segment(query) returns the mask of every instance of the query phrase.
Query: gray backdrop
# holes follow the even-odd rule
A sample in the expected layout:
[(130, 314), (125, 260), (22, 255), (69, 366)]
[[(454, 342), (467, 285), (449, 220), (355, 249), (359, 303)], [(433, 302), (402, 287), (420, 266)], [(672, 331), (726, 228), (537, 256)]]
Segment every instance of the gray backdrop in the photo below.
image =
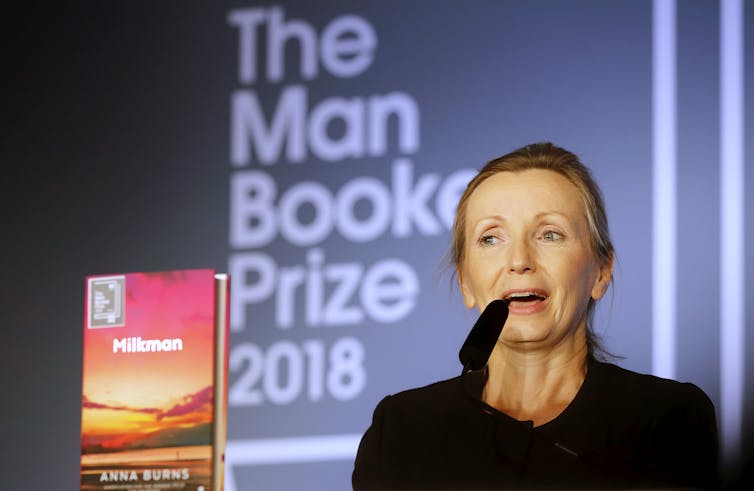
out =
[[(653, 1), (579, 1), (377, 2), (244, 2), (192, 5), (176, 2), (27, 6), (11, 19), (9, 53), (3, 84), (2, 177), (3, 220), (1, 362), (5, 391), (0, 443), (4, 489), (75, 489), (78, 480), (82, 309), (85, 274), (209, 267), (234, 273), (228, 463), (228, 489), (349, 489), (354, 447), (370, 420), (373, 407), (384, 395), (458, 374), (457, 350), (476, 316), (464, 308), (444, 262), (452, 208), (470, 169), (529, 142), (550, 140), (577, 153), (593, 170), (604, 192), (618, 258), (615, 287), (599, 310), (597, 327), (623, 367), (653, 373), (653, 315), (658, 291), (653, 289), (653, 223), (658, 209), (653, 197), (653, 104), (663, 104), (653, 96)], [(665, 307), (676, 316), (674, 377), (700, 385), (721, 410), (722, 398), (720, 339), (720, 5), (716, 2), (689, 0), (676, 5), (677, 186), (675, 304)], [(752, 37), (745, 28), (744, 140), (752, 135)], [(745, 380), (743, 420), (734, 422), (742, 439), (751, 425), (752, 381)], [(737, 266), (750, 278), (754, 261), (747, 245)], [(751, 336), (743, 336), (746, 374), (753, 365)], [(745, 210), (752, 209), (752, 172), (745, 173)], [(744, 244), (752, 243), (751, 213), (745, 215)], [(746, 4), (742, 25), (753, 26), (754, 12)], [(746, 303), (745, 326), (748, 333), (754, 313)], [(751, 169), (751, 147), (745, 145), (744, 165)]]

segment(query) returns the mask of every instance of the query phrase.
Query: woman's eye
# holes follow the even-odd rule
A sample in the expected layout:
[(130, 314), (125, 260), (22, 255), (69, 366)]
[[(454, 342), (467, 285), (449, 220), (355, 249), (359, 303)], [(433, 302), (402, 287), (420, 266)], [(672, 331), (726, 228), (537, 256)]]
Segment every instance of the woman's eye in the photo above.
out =
[(549, 241), (557, 241), (563, 238), (562, 234), (559, 233), (554, 231), (545, 231), (542, 236), (544, 240)]
[(498, 240), (495, 236), (491, 235), (486, 235), (482, 237), (481, 236), (480, 243), (483, 245), (489, 246), (494, 245), (496, 244)]

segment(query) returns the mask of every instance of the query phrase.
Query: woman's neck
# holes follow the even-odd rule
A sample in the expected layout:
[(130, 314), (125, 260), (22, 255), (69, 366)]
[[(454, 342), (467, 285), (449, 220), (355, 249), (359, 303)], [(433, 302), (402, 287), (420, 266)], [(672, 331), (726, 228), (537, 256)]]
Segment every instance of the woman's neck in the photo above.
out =
[(540, 426), (556, 418), (574, 399), (585, 378), (587, 369), (587, 347), (585, 342), (581, 343), (576, 339), (571, 339), (572, 343), (547, 351), (525, 351), (508, 348), (498, 342), (488, 363), (488, 377), (482, 397), (486, 403), (518, 420), (533, 421), (535, 426)]

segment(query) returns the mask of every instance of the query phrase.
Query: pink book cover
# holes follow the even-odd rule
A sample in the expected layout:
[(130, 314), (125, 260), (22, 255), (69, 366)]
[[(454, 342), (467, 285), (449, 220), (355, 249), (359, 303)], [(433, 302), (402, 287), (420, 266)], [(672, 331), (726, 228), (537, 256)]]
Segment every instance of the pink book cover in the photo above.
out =
[(217, 275), (214, 270), (182, 270), (156, 273), (134, 273), (91, 276), (86, 279), (83, 364), (80, 489), (136, 491), (158, 490), (219, 491), (223, 489), (224, 458), (227, 399), (228, 319), (229, 281), (227, 275)]

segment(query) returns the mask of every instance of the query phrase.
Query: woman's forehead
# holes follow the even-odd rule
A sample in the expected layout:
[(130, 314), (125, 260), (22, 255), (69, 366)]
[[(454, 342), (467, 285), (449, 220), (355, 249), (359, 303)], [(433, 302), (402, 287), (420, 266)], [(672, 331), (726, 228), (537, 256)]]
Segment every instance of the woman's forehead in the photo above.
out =
[(468, 219), (481, 218), (481, 216), (489, 214), (506, 216), (535, 215), (546, 213), (557, 213), (570, 216), (584, 216), (584, 204), (578, 188), (568, 179), (555, 171), (544, 169), (531, 169), (523, 171), (503, 171), (488, 177), (470, 194), (466, 213)]

